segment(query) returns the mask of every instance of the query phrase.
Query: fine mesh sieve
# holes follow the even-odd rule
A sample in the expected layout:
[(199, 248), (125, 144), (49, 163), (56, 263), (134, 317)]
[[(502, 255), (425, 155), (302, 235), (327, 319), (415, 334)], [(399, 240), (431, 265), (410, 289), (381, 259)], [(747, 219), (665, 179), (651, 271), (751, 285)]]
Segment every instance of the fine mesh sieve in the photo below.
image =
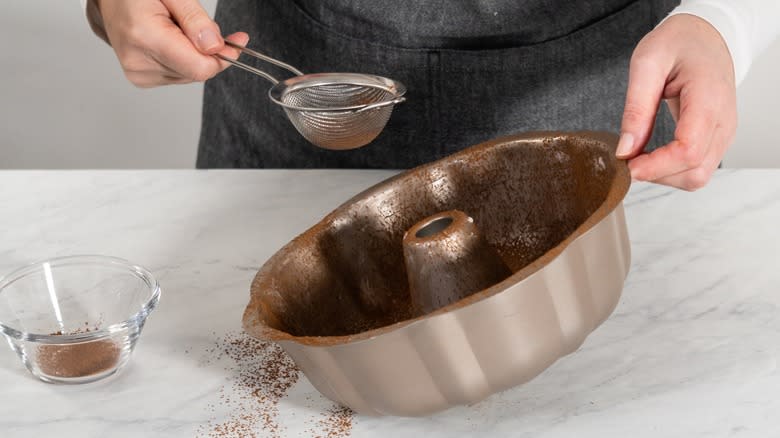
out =
[(216, 56), (238, 67), (263, 77), (275, 85), (269, 90), (269, 96), (272, 101), (281, 106), (294, 126), (302, 136), (312, 143), (322, 148), (338, 150), (352, 149), (366, 145), (372, 141), (381, 133), (389, 119), (395, 104), (403, 102), (406, 89), (404, 85), (394, 80), (375, 75), (352, 73), (326, 73), (304, 74), (292, 66), (247, 48), (225, 40), (226, 44), (254, 57), (286, 69), (297, 75), (283, 81), (279, 81), (268, 73), (243, 63), (217, 54)]

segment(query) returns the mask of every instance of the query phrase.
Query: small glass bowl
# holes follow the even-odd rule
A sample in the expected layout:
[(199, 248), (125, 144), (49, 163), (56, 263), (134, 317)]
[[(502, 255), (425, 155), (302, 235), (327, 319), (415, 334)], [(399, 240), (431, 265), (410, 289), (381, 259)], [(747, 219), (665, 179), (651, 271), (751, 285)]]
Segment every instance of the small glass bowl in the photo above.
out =
[(32, 374), (45, 382), (74, 384), (92, 382), (114, 374), (127, 363), (138, 339), (146, 319), (158, 303), (161, 291), (158, 283), (148, 270), (118, 258), (102, 256), (68, 256), (38, 262), (19, 269), (0, 279), (0, 330), (5, 336), (9, 344)]

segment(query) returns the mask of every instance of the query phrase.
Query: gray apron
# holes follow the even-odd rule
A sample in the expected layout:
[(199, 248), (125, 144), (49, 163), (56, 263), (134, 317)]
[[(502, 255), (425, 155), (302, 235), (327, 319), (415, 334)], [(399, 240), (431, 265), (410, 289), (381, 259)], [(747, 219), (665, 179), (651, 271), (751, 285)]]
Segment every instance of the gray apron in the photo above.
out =
[[(297, 133), (282, 110), (267, 99), (268, 82), (232, 67), (205, 84), (202, 130), (197, 161), (198, 168), (407, 168), (426, 163), (491, 138), (531, 130), (619, 130), (625, 96), (629, 59), (634, 47), (679, 1), (671, 0), (599, 0), (583, 1), (547, 0), (363, 0), (234, 0), (218, 2), (216, 19), (225, 34), (243, 30), (251, 34), (250, 46), (291, 64), (306, 72), (365, 72), (394, 78), (408, 86), (407, 101), (396, 108), (384, 132), (371, 144), (351, 151), (329, 151), (312, 146)], [(649, 149), (671, 140), (675, 124), (662, 104)], [(285, 73), (247, 57), (246, 61), (282, 77)]]

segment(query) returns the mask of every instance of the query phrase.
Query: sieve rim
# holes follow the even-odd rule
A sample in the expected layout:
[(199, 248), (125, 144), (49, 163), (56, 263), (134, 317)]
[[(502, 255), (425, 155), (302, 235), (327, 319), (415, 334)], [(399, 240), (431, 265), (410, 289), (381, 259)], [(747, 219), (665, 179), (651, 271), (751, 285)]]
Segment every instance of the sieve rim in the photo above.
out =
[[(316, 73), (292, 77), (273, 86), (268, 92), (269, 98), (278, 105), (290, 110), (306, 112), (357, 112), (367, 107), (374, 109), (394, 105), (405, 100), (403, 96), (407, 90), (404, 84), (392, 79), (376, 75), (353, 73)], [(302, 107), (289, 104), (282, 101), (282, 97), (288, 93), (296, 90), (313, 86), (334, 85), (336, 84), (347, 84), (374, 88), (384, 90), (392, 95), (390, 99), (380, 102), (338, 107)]]

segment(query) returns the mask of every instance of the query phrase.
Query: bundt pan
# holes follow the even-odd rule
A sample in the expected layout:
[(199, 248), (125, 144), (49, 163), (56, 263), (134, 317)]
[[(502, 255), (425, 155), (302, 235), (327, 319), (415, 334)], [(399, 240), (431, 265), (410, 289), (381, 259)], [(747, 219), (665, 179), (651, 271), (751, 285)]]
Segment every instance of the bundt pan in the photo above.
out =
[(573, 133), (537, 132), (490, 141), (397, 175), (355, 196), (273, 255), (260, 270), (251, 287), (251, 299), (242, 318), (245, 330), (255, 337), (280, 343), (316, 388), (327, 397), (364, 415), (422, 416), (460, 404), (468, 404), (530, 380), (561, 357), (578, 349), (587, 335), (609, 316), (618, 302), (629, 267), (630, 250), (622, 202), (631, 181), (627, 165), (614, 157), (617, 136), (606, 133), (582, 132)]

